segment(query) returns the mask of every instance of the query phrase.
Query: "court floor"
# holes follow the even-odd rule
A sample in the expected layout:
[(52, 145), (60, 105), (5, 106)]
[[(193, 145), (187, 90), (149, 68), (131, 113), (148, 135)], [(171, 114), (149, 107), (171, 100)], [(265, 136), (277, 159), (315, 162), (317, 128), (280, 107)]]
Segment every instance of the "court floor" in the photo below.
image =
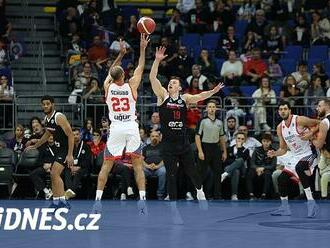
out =
[[(226, 201), (211, 201), (202, 203), (182, 201), (176, 203), (152, 201), (147, 202), (147, 214), (141, 214), (138, 210), (138, 202), (132, 201), (121, 202), (117, 201), (103, 201), (101, 219), (96, 223), (100, 226), (98, 231), (48, 231), (35, 231), (27, 230), (3, 231), (4, 215), (0, 228), (0, 239), (1, 247), (12, 248), (28, 247), (35, 248), (53, 248), (57, 247), (62, 248), (73, 247), (82, 248), (127, 247), (156, 248), (179, 247), (227, 247), (252, 248), (263, 247), (268, 248), (283, 247), (310, 247), (324, 248), (330, 246), (330, 201), (319, 202), (319, 215), (314, 219), (306, 219), (307, 207), (304, 201), (290, 202), (292, 217), (273, 217), (269, 214), (279, 206), (279, 201), (240, 201), (236, 202)], [(72, 209), (65, 217), (68, 223), (73, 223), (76, 216), (82, 213), (92, 213), (93, 201), (71, 201)], [(30, 208), (30, 209), (47, 207), (50, 202), (36, 201), (0, 201), (0, 207), (5, 208)]]

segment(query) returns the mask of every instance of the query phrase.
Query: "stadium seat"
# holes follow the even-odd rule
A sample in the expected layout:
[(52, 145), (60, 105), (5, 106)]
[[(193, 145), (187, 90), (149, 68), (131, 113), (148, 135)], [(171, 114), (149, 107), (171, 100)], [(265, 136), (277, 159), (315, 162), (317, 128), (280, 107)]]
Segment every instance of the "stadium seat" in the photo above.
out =
[(257, 86), (241, 86), (240, 89), (243, 95), (243, 96), (247, 97), (251, 97), (254, 92), (257, 88)]
[(296, 71), (296, 67), (297, 65), (296, 60), (292, 59), (284, 59), (286, 58), (279, 60), (279, 63), (284, 74), (288, 74)]
[(239, 38), (244, 36), (244, 35), (246, 31), (246, 29), (248, 25), (248, 21), (246, 20), (236, 20), (235, 25), (235, 32), (236, 34)]
[(324, 60), (324, 68), (326, 72), (330, 71), (330, 60), (326, 60), (325, 62)]
[(311, 46), (308, 53), (308, 59), (317, 59), (322, 61), (327, 60), (328, 60), (328, 48), (327, 46), (323, 46), (319, 45), (321, 46)]
[(194, 47), (190, 47), (190, 51), (192, 55), (191, 55), (194, 59), (194, 60), (196, 63), (200, 55), (201, 49), (201, 47), (199, 46), (192, 46)]
[(13, 164), (14, 161), (13, 156), (14, 158), (14, 153), (11, 149), (5, 148), (1, 149), (0, 150), (0, 185), (2, 186), (6, 186), (8, 187), (8, 191), (9, 195), (11, 191), (12, 180)]
[(289, 45), (291, 46), (287, 46), (284, 51), (284, 58), (288, 59), (301, 60), (303, 53), (303, 47), (301, 46), (293, 45)]
[(188, 47), (195, 47), (200, 46), (200, 36), (199, 34), (191, 33), (187, 33), (183, 35), (180, 40), (181, 40), (181, 44)]
[(216, 76), (220, 76), (220, 72), (222, 67), (222, 64), (226, 61), (223, 59), (215, 59), (216, 69)]
[(133, 15), (137, 16), (138, 19), (140, 14), (138, 9), (132, 6), (121, 6), (121, 10), (122, 10), (121, 12), (125, 20), (129, 20), (131, 18), (129, 17)]
[(216, 49), (220, 36), (220, 34), (218, 33), (206, 33), (201, 37), (202, 43), (202, 48), (211, 49)]
[(154, 13), (152, 9), (148, 8), (140, 8), (139, 11), (142, 16), (153, 16), (153, 12)]

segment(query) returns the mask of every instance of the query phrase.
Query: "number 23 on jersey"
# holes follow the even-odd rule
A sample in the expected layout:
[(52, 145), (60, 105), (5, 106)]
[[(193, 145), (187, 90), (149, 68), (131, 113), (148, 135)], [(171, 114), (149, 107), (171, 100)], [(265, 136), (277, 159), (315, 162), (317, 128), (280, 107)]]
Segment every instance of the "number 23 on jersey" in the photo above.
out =
[(125, 97), (126, 98), (122, 98), (112, 97), (111, 99), (113, 111), (116, 112), (125, 111), (129, 111), (130, 109), (129, 98)]

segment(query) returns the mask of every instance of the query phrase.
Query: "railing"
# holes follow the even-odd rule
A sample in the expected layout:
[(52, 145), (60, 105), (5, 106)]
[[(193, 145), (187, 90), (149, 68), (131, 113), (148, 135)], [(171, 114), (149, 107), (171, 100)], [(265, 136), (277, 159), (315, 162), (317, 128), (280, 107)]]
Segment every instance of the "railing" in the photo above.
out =
[(38, 53), (37, 62), (38, 67), (37, 72), (38, 72), (39, 80), (40, 85), (43, 90), (43, 92), (44, 94), (47, 90), (47, 80), (45, 68), (44, 61), (44, 48), (43, 43), (41, 40), (39, 43)]
[[(267, 123), (274, 131), (280, 120), (277, 110), (277, 104), (271, 105), (266, 105), (262, 107), (254, 106), (254, 112), (251, 114), (251, 109), (255, 100), (251, 97), (225, 97), (222, 103), (220, 100), (218, 107), (223, 120), (230, 116), (235, 116), (240, 119), (242, 124), (249, 124), (251, 131), (259, 131), (251, 124), (255, 123), (259, 113), (258, 108), (265, 108), (267, 119)], [(18, 123), (28, 125), (31, 117), (34, 116), (44, 117), (40, 103), (41, 95), (27, 96), (22, 95), (15, 97), (13, 103), (0, 103), (0, 131), (6, 131), (10, 130)], [(101, 116), (108, 116), (108, 110), (106, 104), (102, 102), (103, 96), (98, 97), (98, 103), (94, 103), (87, 99), (83, 99), (80, 95), (77, 95), (77, 103), (73, 104), (68, 103), (68, 95), (56, 95), (56, 109), (62, 112), (66, 115), (72, 126), (83, 126), (83, 121), (88, 117), (93, 119), (95, 128), (100, 125)], [(292, 109), (293, 114), (303, 115), (312, 117), (316, 117), (316, 108), (315, 104), (319, 98), (317, 97), (292, 97), (287, 100), (296, 102)], [(156, 96), (138, 96), (137, 107), (138, 119), (143, 123), (147, 123), (152, 112), (157, 110), (156, 101)], [(206, 105), (198, 105), (199, 108), (204, 109)], [(282, 99), (276, 98), (277, 103)], [(245, 105), (239, 102), (246, 101)]]

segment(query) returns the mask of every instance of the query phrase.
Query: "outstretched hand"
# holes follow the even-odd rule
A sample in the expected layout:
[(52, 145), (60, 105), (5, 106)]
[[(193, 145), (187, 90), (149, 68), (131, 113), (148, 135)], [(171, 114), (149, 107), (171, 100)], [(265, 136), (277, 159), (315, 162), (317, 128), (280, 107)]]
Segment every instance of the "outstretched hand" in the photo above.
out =
[(126, 44), (125, 46), (125, 41), (121, 39), (119, 41), (119, 45), (120, 49), (119, 53), (123, 56), (127, 53)]
[(216, 86), (214, 87), (213, 92), (216, 93), (220, 91), (221, 89), (225, 87), (224, 83), (220, 82), (222, 83), (220, 83)]
[(160, 46), (161, 47), (157, 47), (156, 50), (155, 58), (156, 60), (161, 61), (167, 57), (169, 55), (165, 55), (166, 47)]
[(149, 36), (144, 33), (141, 33), (140, 43), (140, 47), (144, 49), (146, 48), (150, 40)]

